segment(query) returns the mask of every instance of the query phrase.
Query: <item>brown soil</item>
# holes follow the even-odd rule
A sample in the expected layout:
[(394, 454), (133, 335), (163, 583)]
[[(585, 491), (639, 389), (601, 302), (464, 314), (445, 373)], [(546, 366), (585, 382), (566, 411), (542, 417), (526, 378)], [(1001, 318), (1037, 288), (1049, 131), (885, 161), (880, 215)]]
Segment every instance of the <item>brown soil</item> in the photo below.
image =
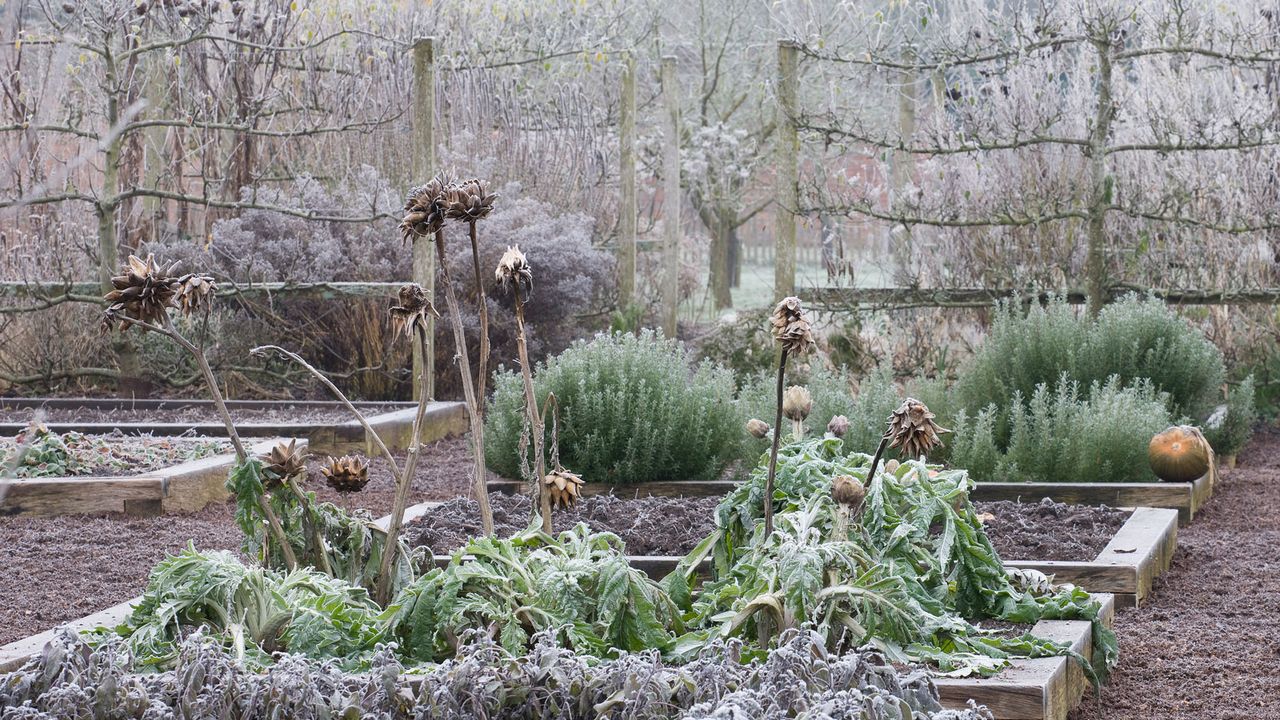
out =
[[(552, 515), (555, 531), (565, 531), (582, 522), (597, 531), (614, 532), (625, 542), (627, 553), (633, 555), (685, 555), (715, 528), (714, 511), (720, 497), (690, 498), (643, 497), (625, 499), (610, 495), (582, 497), (575, 508), (558, 510)], [(415, 545), (429, 547), (434, 553), (445, 554), (463, 545), (481, 532), (478, 505), (474, 500), (459, 498), (442, 505), (410, 525), (407, 532)], [(493, 494), (490, 499), (494, 515), (495, 532), (500, 537), (506, 537), (525, 529), (529, 524), (531, 505), (529, 498), (523, 495)]]
[[(67, 408), (5, 408), (0, 401), (0, 423), (26, 423), (37, 418), (46, 423), (167, 423), (222, 424), (216, 410), (209, 406), (195, 406), (160, 409), (103, 409), (91, 407)], [(236, 423), (326, 424), (347, 422), (356, 419), (346, 408), (329, 408), (291, 405), (265, 409), (231, 409), (231, 416)], [(376, 405), (357, 405), (366, 417), (377, 414), (402, 409), (394, 406)]]
[[(198, 549), (238, 549), (242, 537), (234, 522), (232, 504), (214, 505), (198, 513), (136, 519), (126, 516), (0, 517), (0, 609), (0, 645), (96, 612), (141, 594), (154, 563), (194, 542)], [(411, 503), (449, 499), (468, 492), (469, 438), (444, 439), (427, 447), (416, 471)], [(305, 486), (320, 498), (348, 509), (366, 508), (374, 518), (389, 513), (393, 502), (392, 481), (384, 459), (371, 461), (371, 483), (361, 492), (341, 496), (326, 486), (318, 476), (318, 457), (308, 464), (317, 477)]]
[(1260, 431), (1241, 455), (1238, 469), (1225, 472), (1210, 502), (1189, 527), (1178, 529), (1178, 549), (1171, 570), (1156, 581), (1156, 589), (1142, 608), (1120, 612), (1115, 622), (1122, 658), (1100, 700), (1089, 699), (1071, 715), (1072, 720), (1199, 720), (1280, 718), (1280, 579), (1274, 559), (1280, 538), (1280, 431), (1271, 428)]
[(10, 642), (68, 621), (92, 614), (142, 593), (151, 568), (167, 555), (181, 550), (191, 541), (200, 549), (237, 549), (241, 539), (229, 505), (217, 505), (191, 515), (135, 519), (124, 516), (37, 518), (0, 518), (0, 608), (0, 644)]
[(984, 523), (984, 528), (1002, 560), (1032, 560), (1093, 561), (1130, 516), (1130, 512), (1110, 508), (1058, 503), (1046, 498), (1039, 503), (1024, 503), (1005, 501), (975, 503), (975, 507)]

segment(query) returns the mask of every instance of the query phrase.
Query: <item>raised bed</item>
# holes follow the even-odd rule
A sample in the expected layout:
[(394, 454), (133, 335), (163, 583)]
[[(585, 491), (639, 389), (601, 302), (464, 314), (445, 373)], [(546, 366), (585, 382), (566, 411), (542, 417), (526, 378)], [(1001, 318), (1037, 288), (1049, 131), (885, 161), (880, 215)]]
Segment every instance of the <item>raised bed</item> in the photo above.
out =
[[(44, 423), (51, 431), (102, 434), (113, 432), (167, 436), (191, 434), (209, 437), (226, 437), (226, 428), (217, 418), (217, 411), (209, 400), (139, 400), (64, 398), (0, 398), (0, 412), (39, 408), (61, 411), (84, 409), (96, 414), (105, 414), (114, 410), (143, 415), (150, 411), (159, 416), (173, 411), (192, 410), (202, 419), (195, 421), (139, 421), (117, 422), (52, 421)], [(376, 448), (362, 427), (340, 403), (328, 401), (228, 401), (228, 408), (234, 420), (238, 414), (251, 417), (255, 414), (277, 418), (291, 414), (304, 415), (308, 412), (322, 414), (325, 418), (297, 421), (282, 420), (237, 422), (237, 430), (243, 437), (283, 437), (307, 439), (315, 453), (341, 453), (355, 450), (371, 452)], [(379, 403), (374, 405), (357, 405), (391, 450), (406, 450), (411, 439), (416, 403)], [(422, 428), (423, 441), (428, 442), (467, 432), (468, 422), (465, 404), (456, 402), (430, 402)], [(0, 422), (0, 436), (14, 436), (28, 425), (24, 422)]]
[[(943, 706), (958, 709), (963, 708), (970, 699), (988, 707), (997, 720), (1065, 720), (1069, 712), (1081, 702), (1091, 687), (1082, 669), (1074, 659), (1064, 657), (1014, 659), (1009, 666), (996, 675), (988, 678), (935, 678)], [(1091, 623), (1084, 621), (1041, 620), (1031, 630), (1037, 636), (1070, 644), (1072, 649), (1088, 659), (1092, 657)], [(1109, 628), (1114, 620), (1115, 603), (1109, 594), (1100, 593), (1094, 596), (1102, 605), (1101, 619)]]
[[(1061, 503), (1121, 507), (1167, 508), (1177, 510), (1180, 525), (1185, 526), (1211, 497), (1216, 476), (1216, 468), (1192, 483), (976, 483), (969, 499), (975, 501), (1010, 501), (1033, 502), (1046, 497)], [(617, 485), (587, 482), (580, 490), (585, 496), (611, 492), (623, 497), (645, 495), (682, 497), (701, 497), (725, 495), (737, 485), (732, 481), (662, 481), (631, 485)], [(527, 491), (525, 484), (516, 480), (502, 479), (488, 482), (489, 492), (518, 493)]]
[[(235, 461), (235, 453), (225, 453), (134, 476), (120, 477), (75, 477), (31, 478), (0, 480), (0, 516), (122, 513), (144, 516), (173, 512), (195, 512), (212, 502), (224, 500), (229, 496), (225, 488), (227, 475)], [(278, 440), (255, 443), (248, 451), (254, 454), (267, 453)], [(305, 447), (307, 440), (298, 443)]]

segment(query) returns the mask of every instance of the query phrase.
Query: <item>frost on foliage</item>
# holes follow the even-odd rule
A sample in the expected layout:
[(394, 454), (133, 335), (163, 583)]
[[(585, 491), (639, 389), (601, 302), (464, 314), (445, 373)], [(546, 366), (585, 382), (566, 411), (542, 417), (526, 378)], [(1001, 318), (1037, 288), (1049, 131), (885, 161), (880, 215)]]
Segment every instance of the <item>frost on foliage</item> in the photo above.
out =
[(128, 656), (119, 640), (107, 640), (95, 650), (71, 631), (57, 633), (42, 655), (15, 672), (0, 678), (0, 717), (15, 720), (136, 718), (155, 720), (184, 717), (219, 718), (356, 718), (463, 720), (467, 718), (584, 718), (624, 716), (641, 720), (676, 718), (858, 718), (866, 720), (990, 720), (986, 708), (942, 711), (935, 688), (923, 674), (901, 675), (876, 652), (827, 655), (817, 635), (791, 631), (767, 661), (741, 662), (738, 643), (714, 643), (687, 666), (665, 666), (654, 652), (626, 655), (614, 660), (594, 662), (558, 646), (552, 632), (537, 636), (529, 653), (514, 657), (483, 633), (468, 634), (455, 658), (407, 676), (389, 648), (379, 650), (366, 673), (347, 674), (330, 665), (283, 654), (267, 672), (246, 671), (217, 641), (196, 632), (184, 641), (174, 670), (131, 674)]

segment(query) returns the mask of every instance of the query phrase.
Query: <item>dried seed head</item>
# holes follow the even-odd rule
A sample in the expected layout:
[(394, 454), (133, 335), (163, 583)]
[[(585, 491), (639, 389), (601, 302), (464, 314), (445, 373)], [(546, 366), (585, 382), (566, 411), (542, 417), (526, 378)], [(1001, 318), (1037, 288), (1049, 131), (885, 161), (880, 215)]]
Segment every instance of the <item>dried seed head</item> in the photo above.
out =
[(326, 483), (335, 490), (341, 493), (349, 493), (361, 491), (369, 483), (368, 460), (362, 456), (356, 455), (345, 455), (339, 458), (330, 457), (320, 469), (320, 473), (324, 476)]
[(163, 325), (168, 318), (168, 311), (179, 288), (179, 280), (172, 276), (178, 266), (176, 262), (162, 268), (151, 254), (144, 260), (130, 254), (121, 275), (111, 277), (113, 289), (103, 297), (109, 304), (103, 315), (103, 330), (108, 331), (117, 326), (122, 331), (126, 330), (136, 321), (154, 325)]
[(580, 488), (584, 482), (579, 475), (561, 468), (551, 471), (544, 479), (544, 491), (549, 493), (551, 504), (555, 507), (573, 507), (580, 496)]
[(813, 402), (812, 397), (809, 391), (804, 386), (789, 386), (783, 396), (783, 415), (787, 418), (794, 421), (803, 421), (811, 413)]
[(846, 416), (842, 415), (835, 415), (829, 422), (827, 429), (828, 433), (837, 438), (843, 438), (850, 428), (850, 423)]
[(514, 289), (518, 290), (523, 297), (527, 298), (532, 286), (532, 276), (531, 269), (526, 257), (517, 246), (507, 248), (500, 260), (495, 272), (495, 277), (500, 288), (505, 292), (510, 292)]
[(450, 178), (443, 172), (438, 174), (425, 184), (413, 188), (408, 195), (404, 208), (405, 213), (399, 226), (404, 243), (416, 236), (432, 236), (444, 226), (446, 206), (445, 194), (450, 185)]
[(474, 222), (487, 216), (493, 210), (493, 202), (497, 198), (497, 194), (487, 192), (484, 182), (478, 179), (470, 179), (451, 186), (445, 190), (444, 204), (446, 217), (451, 219)]
[(862, 484), (855, 478), (849, 475), (840, 475), (833, 478), (832, 491), (832, 496), (835, 501), (850, 508), (860, 506), (865, 497), (866, 491)]
[(815, 345), (811, 325), (805, 317), (799, 298), (787, 297), (778, 303), (773, 312), (770, 320), (774, 337), (791, 356), (801, 356)]
[(935, 416), (923, 403), (913, 398), (907, 398), (890, 416), (888, 429), (886, 435), (890, 440), (890, 447), (899, 449), (903, 457), (914, 458), (926, 455), (933, 449), (942, 444), (939, 435), (950, 431), (939, 426), (934, 422)]
[(276, 485), (281, 484), (290, 478), (305, 472), (305, 463), (306, 451), (296, 448), (296, 439), (290, 441), (287, 445), (283, 442), (278, 443), (270, 452), (260, 458), (265, 463), (264, 471), (269, 485)]
[(746, 429), (749, 434), (759, 439), (763, 439), (767, 437), (770, 431), (770, 427), (766, 422), (752, 417), (746, 424)]
[(177, 279), (176, 300), (177, 306), (184, 315), (190, 316), (199, 312), (207, 312), (211, 307), (213, 298), (216, 291), (216, 284), (211, 276), (189, 273)]
[(398, 295), (399, 304), (391, 306), (388, 311), (392, 321), (393, 331), (398, 335), (402, 334), (408, 339), (412, 340), (415, 332), (420, 328), (426, 332), (428, 316), (441, 317), (423, 288), (418, 283), (409, 283), (401, 286)]

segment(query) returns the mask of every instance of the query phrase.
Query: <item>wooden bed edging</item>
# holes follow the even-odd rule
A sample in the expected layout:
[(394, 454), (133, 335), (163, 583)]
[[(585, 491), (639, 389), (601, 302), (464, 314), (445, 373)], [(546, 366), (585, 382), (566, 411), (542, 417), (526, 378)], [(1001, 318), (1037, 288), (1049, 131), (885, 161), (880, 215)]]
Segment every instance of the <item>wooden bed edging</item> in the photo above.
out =
[[(1079, 704), (1090, 687), (1083, 671), (1074, 659), (1063, 657), (1012, 660), (1007, 668), (991, 678), (935, 678), (944, 707), (962, 709), (970, 699), (989, 708), (997, 720), (1065, 720), (1069, 711)], [(1031, 631), (1040, 637), (1070, 644), (1073, 650), (1088, 658), (1092, 657), (1091, 624), (1087, 621), (1041, 620)], [(1102, 621), (1110, 628), (1114, 618), (1114, 601), (1108, 594), (1097, 594), (1095, 598), (1102, 603)]]
[(1178, 512), (1172, 508), (1135, 508), (1131, 516), (1093, 560), (1088, 562), (1016, 560), (1005, 560), (1005, 566), (1036, 570), (1055, 577), (1057, 582), (1068, 582), (1089, 591), (1112, 594), (1118, 609), (1138, 606), (1151, 592), (1155, 578), (1168, 569), (1177, 546)]
[[(0, 516), (125, 513), (146, 516), (175, 512), (196, 512), (210, 503), (228, 498), (225, 488), (226, 475), (234, 463), (234, 453), (225, 453), (133, 476), (44, 478), (0, 480)], [(250, 448), (252, 454), (264, 454), (282, 438), (299, 437), (301, 444), (314, 454), (342, 454), (356, 451), (372, 456), (378, 452), (373, 441), (356, 420), (327, 426), (278, 424), (257, 426), (283, 432)], [(422, 440), (427, 443), (468, 431), (466, 405), (454, 402), (436, 402), (429, 405), (421, 429)], [(410, 444), (415, 407), (372, 416), (366, 419), (392, 450), (405, 449)], [(106, 432), (131, 425), (103, 424), (99, 431)], [(289, 433), (290, 428), (309, 431), (306, 435)], [(225, 437), (225, 427), (220, 424), (214, 427)], [(155, 429), (155, 425), (138, 425), (146, 429)], [(185, 429), (188, 425), (174, 424)]]
[[(1185, 483), (1005, 483), (977, 482), (969, 497), (974, 501), (1010, 501), (1035, 502), (1047, 497), (1057, 502), (1118, 507), (1172, 508), (1178, 510), (1179, 522), (1184, 527), (1211, 497), (1216, 476), (1216, 467), (1196, 481)], [(585, 495), (613, 493), (623, 498), (643, 495), (698, 497), (720, 496), (730, 492), (739, 484), (733, 481), (659, 481), (626, 485), (586, 482), (579, 491)], [(509, 479), (489, 480), (487, 485), (490, 492), (518, 494), (528, 490), (523, 482)]]
[[(314, 452), (334, 454), (359, 451), (371, 454), (377, 449), (357, 420), (350, 421), (245, 423), (237, 424), (237, 430), (244, 437), (294, 437), (309, 439)], [(190, 433), (205, 437), (227, 437), (226, 426), (218, 422), (104, 423), (52, 422), (45, 425), (54, 432), (79, 432), (89, 434), (106, 434), (117, 430), (127, 435), (181, 436)], [(421, 433), (424, 443), (467, 432), (468, 422), (465, 404), (458, 402), (430, 402), (427, 408)], [(365, 418), (392, 450), (404, 450), (409, 446), (416, 404), (386, 412), (369, 415)], [(160, 408), (208, 405), (208, 401), (118, 401), (116, 405), (122, 407)], [(306, 402), (282, 402), (281, 406), (329, 407), (341, 410), (344, 406), (331, 402), (310, 401)], [(273, 407), (265, 402), (243, 401), (237, 404), (233, 401), (229, 405), (233, 413), (237, 409), (260, 409)], [(0, 423), (0, 436), (14, 436), (26, 427), (26, 423)], [(26, 407), (26, 405), (7, 405), (8, 401), (0, 401), (0, 406)], [(64, 407), (78, 406), (67, 402)]]
[[(121, 512), (141, 516), (152, 516), (170, 512), (196, 512), (212, 502), (228, 499), (229, 495), (225, 487), (227, 475), (236, 460), (233, 452), (183, 463), (136, 476), (104, 477), (31, 478), (0, 480), (0, 516), (51, 516), (71, 514), (99, 514)], [(251, 455), (269, 452), (279, 438), (259, 442), (248, 448)], [(306, 449), (307, 440), (298, 443)]]

